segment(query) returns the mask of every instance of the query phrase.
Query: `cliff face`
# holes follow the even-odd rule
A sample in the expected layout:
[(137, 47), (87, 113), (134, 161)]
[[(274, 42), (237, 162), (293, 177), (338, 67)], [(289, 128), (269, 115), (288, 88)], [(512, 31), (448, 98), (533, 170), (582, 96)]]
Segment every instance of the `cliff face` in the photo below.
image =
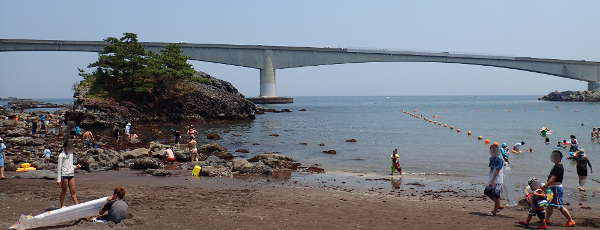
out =
[(82, 127), (99, 127), (106, 128), (115, 125), (122, 125), (128, 122), (153, 122), (176, 121), (195, 121), (204, 122), (220, 120), (243, 120), (254, 119), (255, 105), (244, 97), (231, 83), (201, 73), (199, 74), (206, 80), (202, 82), (180, 82), (163, 92), (149, 93), (146, 97), (134, 99), (117, 100), (112, 98), (98, 98), (88, 95), (89, 88), (79, 85), (75, 90), (75, 110), (66, 113), (67, 119), (79, 122)]
[(556, 91), (546, 95), (541, 98), (538, 99), (540, 100), (551, 101), (566, 101), (587, 102), (600, 102), (600, 92), (592, 91), (568, 91), (560, 92)]

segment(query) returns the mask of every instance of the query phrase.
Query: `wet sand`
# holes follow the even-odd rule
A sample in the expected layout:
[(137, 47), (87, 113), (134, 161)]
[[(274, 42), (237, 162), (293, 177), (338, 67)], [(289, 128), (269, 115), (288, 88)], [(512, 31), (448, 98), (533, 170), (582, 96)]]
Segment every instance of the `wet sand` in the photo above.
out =
[[(485, 216), (492, 204), (477, 193), (476, 189), (463, 189), (418, 183), (408, 179), (401, 181), (399, 187), (361, 189), (326, 180), (301, 180), (307, 176), (280, 177), (220, 178), (192, 178), (187, 171), (182, 171), (171, 177), (154, 177), (140, 174), (135, 171), (124, 170), (84, 174), (77, 174), (78, 196), (82, 202), (110, 195), (114, 186), (124, 186), (127, 190), (126, 200), (130, 206), (131, 218), (118, 225), (80, 221), (46, 229), (238, 229), (493, 229), (523, 229), (514, 223), (526, 217), (526, 210), (522, 207), (506, 209), (498, 217)], [(11, 179), (0, 181), (0, 229), (4, 229), (15, 222), (21, 214), (36, 214), (57, 206), (59, 189), (53, 180)], [(600, 228), (600, 207), (572, 204), (568, 207), (575, 216), (579, 228)], [(555, 213), (553, 220), (558, 223), (563, 221), (562, 215)]]

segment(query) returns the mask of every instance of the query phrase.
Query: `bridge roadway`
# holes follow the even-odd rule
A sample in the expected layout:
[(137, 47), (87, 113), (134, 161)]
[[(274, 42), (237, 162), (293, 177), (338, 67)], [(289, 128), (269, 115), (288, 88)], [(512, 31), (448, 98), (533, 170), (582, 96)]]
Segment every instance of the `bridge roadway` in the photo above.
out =
[[(254, 68), (260, 70), (260, 98), (276, 98), (276, 69), (294, 68), (298, 67), (353, 63), (382, 62), (428, 62), (451, 63), (488, 66), (533, 72), (588, 82), (588, 90), (600, 91), (600, 62), (580, 60), (568, 60), (520, 57), (481, 55), (467, 54), (402, 51), (359, 49), (331, 48), (249, 45), (213, 44), (177, 43), (182, 49), (184, 54), (193, 60)], [(59, 51), (100, 52), (108, 44), (103, 41), (36, 40), (20, 39), (0, 39), (0, 52), (25, 51)], [(143, 42), (144, 47), (152, 51), (157, 51), (172, 43), (154, 42)]]

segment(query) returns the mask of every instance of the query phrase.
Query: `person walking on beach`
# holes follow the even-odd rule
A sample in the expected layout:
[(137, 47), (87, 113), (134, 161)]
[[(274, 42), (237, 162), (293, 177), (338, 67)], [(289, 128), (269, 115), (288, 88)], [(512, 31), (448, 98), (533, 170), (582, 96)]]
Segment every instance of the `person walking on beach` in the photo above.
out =
[(553, 192), (553, 199), (551, 200), (547, 210), (546, 222), (549, 223), (550, 221), (550, 217), (552, 216), (554, 208), (558, 208), (563, 215), (567, 218), (567, 222), (561, 226), (572, 227), (576, 225), (568, 210), (564, 207), (564, 203), (563, 198), (564, 190), (562, 185), (564, 174), (564, 168), (562, 162), (563, 155), (561, 151), (555, 150), (551, 154), (551, 160), (554, 164), (551, 170), (546, 183), (541, 190), (548, 188)]
[(197, 141), (193, 138), (189, 141), (188, 146), (192, 155), (191, 157), (191, 161), (199, 161), (199, 158), (197, 146)]
[(593, 173), (593, 169), (591, 163), (588, 158), (583, 149), (581, 149), (575, 153), (572, 159), (576, 161), (576, 171), (579, 179), (579, 183), (578, 190), (581, 191), (585, 191), (585, 190), (584, 186), (587, 178), (588, 168), (588, 164), (590, 168), (590, 173)]
[(393, 177), (394, 171), (397, 171), (399, 175), (402, 175), (402, 171), (399, 158), (400, 158), (400, 156), (398, 152), (398, 148), (394, 149), (392, 155), (390, 156), (391, 158), (392, 163), (390, 167), (391, 171), (391, 174)]
[(2, 138), (0, 138), (0, 179), (6, 179), (4, 175), (4, 166), (5, 156), (4, 152), (7, 147), (6, 146)]
[(495, 216), (499, 212), (504, 208), (501, 204), (500, 199), (500, 195), (502, 192), (503, 174), (504, 160), (500, 156), (498, 143), (494, 142), (490, 147), (490, 155), (488, 167), (490, 168), (489, 173), (488, 185), (484, 188), (484, 194), (490, 198), (494, 203), (494, 207), (490, 214)]
[(65, 140), (63, 147), (63, 151), (59, 154), (58, 158), (57, 173), (57, 184), (59, 184), (61, 188), (60, 199), (60, 208), (64, 207), (64, 202), (67, 189), (69, 190), (74, 204), (78, 204), (78, 201), (76, 193), (76, 185), (74, 176), (74, 172), (75, 168), (80, 168), (80, 165), (74, 165), (74, 149), (72, 145), (70, 140)]

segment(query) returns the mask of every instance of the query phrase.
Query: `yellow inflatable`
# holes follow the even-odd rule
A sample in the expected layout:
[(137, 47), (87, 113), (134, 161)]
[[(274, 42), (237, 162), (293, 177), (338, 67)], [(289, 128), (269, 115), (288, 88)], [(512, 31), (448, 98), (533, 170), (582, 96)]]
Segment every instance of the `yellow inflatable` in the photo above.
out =
[(26, 168), (18, 168), (17, 167), (16, 172), (23, 172), (30, 171), (34, 171), (37, 169), (33, 167), (28, 167)]
[(196, 176), (196, 177), (200, 176), (200, 175), (202, 168), (202, 167), (197, 165), (195, 166), (194, 167), (192, 171), (192, 176)]

